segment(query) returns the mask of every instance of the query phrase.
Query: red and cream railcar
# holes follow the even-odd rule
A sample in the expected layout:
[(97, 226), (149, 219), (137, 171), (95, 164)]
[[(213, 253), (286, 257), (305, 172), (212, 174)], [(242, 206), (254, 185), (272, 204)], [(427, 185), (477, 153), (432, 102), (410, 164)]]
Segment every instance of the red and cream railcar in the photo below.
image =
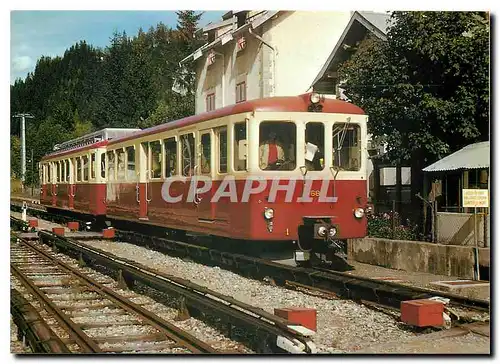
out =
[(41, 203), (48, 208), (72, 211), (97, 216), (101, 216), (106, 214), (105, 194), (106, 184), (103, 171), (107, 140), (96, 143), (68, 150), (56, 151), (42, 158), (40, 164), (42, 180)]
[[(311, 239), (325, 246), (330, 242), (365, 236), (367, 224), (364, 212), (367, 201), (366, 181), (367, 151), (367, 117), (359, 107), (339, 100), (325, 99), (314, 93), (293, 97), (277, 97), (244, 102), (217, 110), (164, 124), (109, 141), (106, 147), (105, 169), (107, 214), (112, 217), (146, 221), (154, 225), (250, 241), (298, 241), (303, 251), (312, 246), (305, 241)], [(207, 181), (212, 183), (207, 190)]]

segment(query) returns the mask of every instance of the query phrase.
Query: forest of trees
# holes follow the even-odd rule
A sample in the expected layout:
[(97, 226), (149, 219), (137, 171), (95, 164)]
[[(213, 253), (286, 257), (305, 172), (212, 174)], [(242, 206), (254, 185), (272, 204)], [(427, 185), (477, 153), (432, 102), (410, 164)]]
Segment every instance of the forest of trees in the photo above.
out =
[[(82, 41), (67, 49), (62, 57), (42, 57), (38, 60), (34, 71), (28, 74), (25, 80), (17, 79), (11, 87), (11, 113), (28, 112), (36, 116), (27, 122), (26, 131), (27, 159), (33, 150), (35, 164), (58, 143), (106, 127), (147, 127), (194, 114), (194, 69), (180, 70), (179, 61), (204, 43), (198, 28), (198, 23), (202, 14), (191, 11), (178, 11), (178, 24), (174, 30), (161, 22), (146, 32), (141, 29), (133, 36), (117, 32), (113, 34), (107, 47), (100, 49)], [(20, 118), (11, 118), (11, 172), (13, 177), (20, 177), (20, 145), (19, 140)], [(27, 184), (39, 177), (37, 172), (32, 176), (27, 167)], [(181, 94), (171, 91), (174, 83), (181, 86), (185, 92)]]

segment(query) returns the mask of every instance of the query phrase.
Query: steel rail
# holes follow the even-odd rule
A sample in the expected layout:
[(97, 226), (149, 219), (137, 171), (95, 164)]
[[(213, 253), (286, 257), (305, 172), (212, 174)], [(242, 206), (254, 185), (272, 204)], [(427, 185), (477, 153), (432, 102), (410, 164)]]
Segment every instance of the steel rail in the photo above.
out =
[(25, 337), (33, 353), (70, 353), (70, 350), (45, 322), (36, 310), (23, 296), (20, 292), (15, 289), (11, 289), (10, 298), (11, 296), (11, 313), (14, 322), (18, 328), (18, 334), (22, 333), (23, 341)]
[(69, 273), (79, 278), (93, 290), (114, 303), (119, 307), (132, 314), (138, 314), (145, 319), (146, 323), (152, 326), (163, 334), (169, 339), (181, 346), (186, 348), (192, 352), (197, 354), (204, 353), (217, 353), (218, 351), (206, 343), (198, 339), (194, 336), (183, 330), (175, 326), (153, 313), (132, 302), (95, 280), (88, 277), (69, 265), (52, 256), (48, 253), (38, 248), (28, 241), (20, 240), (27, 246), (38, 254), (55, 263)]
[(243, 327), (252, 330), (267, 342), (267, 347), (273, 350), (278, 340), (285, 340), (297, 349), (306, 352), (315, 352), (315, 347), (307, 336), (313, 333), (299, 325), (294, 325), (283, 319), (230, 297), (221, 294), (186, 280), (168, 275), (147, 267), (136, 262), (118, 257), (108, 252), (95, 248), (91, 248), (72, 239), (62, 237), (46, 231), (39, 231), (40, 241), (50, 245), (54, 244), (61, 250), (67, 249), (86, 256), (90, 260), (95, 261), (116, 272), (120, 272), (129, 281), (137, 281), (161, 292), (165, 292), (172, 296), (184, 298), (186, 305), (206, 313), (210, 312), (215, 314), (217, 318), (232, 325)]
[[(135, 231), (116, 230), (117, 238), (136, 245), (151, 247), (161, 252), (187, 256), (207, 264), (215, 264), (238, 273), (244, 272), (254, 278), (261, 279), (267, 277), (273, 278), (278, 285), (285, 286), (287, 281), (329, 291), (343, 298), (358, 300), (364, 300), (399, 309), (401, 301), (426, 298), (438, 296), (450, 299), (450, 303), (460, 306), (483, 311), (489, 311), (490, 305), (488, 300), (472, 299), (451, 293), (405, 285), (393, 282), (382, 281), (335, 271), (323, 271), (313, 268), (305, 268), (288, 266), (267, 260), (213, 249), (207, 247), (151, 235), (141, 234)], [(44, 214), (42, 210), (37, 210), (38, 215), (50, 217), (55, 214)], [(60, 215), (56, 215), (59, 220)]]
[(207, 264), (212, 264), (259, 279), (270, 277), (279, 285), (286, 286), (288, 282), (332, 292), (339, 297), (354, 300), (364, 300), (399, 309), (402, 301), (427, 298), (438, 296), (450, 299), (450, 303), (461, 306), (483, 311), (489, 311), (490, 305), (488, 300), (473, 299), (450, 293), (422, 288), (353, 275), (342, 272), (330, 271), (323, 271), (313, 268), (306, 268), (289, 266), (263, 259), (232, 253), (224, 252), (202, 246), (172, 240), (133, 232), (117, 231), (117, 239), (141, 246), (146, 246), (163, 252), (174, 253), (181, 256), (187, 256)]
[(83, 330), (73, 323), (69, 316), (67, 315), (60, 309), (35, 285), (13, 264), (11, 262), (10, 267), (11, 273), (15, 275), (28, 290), (35, 297), (43, 304), (47, 310), (59, 323), (68, 333), (73, 340), (78, 344), (84, 353), (97, 353), (102, 352), (98, 345), (87, 335), (83, 331)]

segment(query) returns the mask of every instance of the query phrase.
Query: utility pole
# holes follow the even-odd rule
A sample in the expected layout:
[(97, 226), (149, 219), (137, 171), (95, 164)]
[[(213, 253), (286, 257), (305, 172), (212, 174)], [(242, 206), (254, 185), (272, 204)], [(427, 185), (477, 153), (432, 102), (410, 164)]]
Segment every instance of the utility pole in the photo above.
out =
[(33, 149), (31, 149), (31, 196), (34, 196), (34, 164)]
[(21, 173), (22, 189), (24, 193), (25, 186), (26, 164), (26, 155), (25, 134), (25, 119), (28, 118), (34, 118), (34, 116), (28, 113), (20, 113), (13, 116), (21, 118)]

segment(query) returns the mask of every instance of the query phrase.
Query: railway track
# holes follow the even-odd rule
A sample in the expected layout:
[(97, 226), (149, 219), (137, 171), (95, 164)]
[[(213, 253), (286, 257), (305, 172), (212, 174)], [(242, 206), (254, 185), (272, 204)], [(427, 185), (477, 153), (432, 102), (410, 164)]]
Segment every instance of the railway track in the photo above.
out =
[(112, 352), (116, 353), (137, 352), (204, 353), (218, 353), (215, 349), (187, 332), (178, 328), (123, 296), (111, 290), (103, 284), (61, 261), (32, 243), (18, 239), (11, 247), (11, 273), (44, 307), (68, 333), (71, 339), (78, 347), (78, 353), (95, 353)]
[[(227, 325), (229, 333), (235, 328), (243, 328), (246, 332), (254, 337), (253, 345), (256, 352), (269, 353), (280, 353), (284, 352), (297, 353), (315, 353), (317, 348), (309, 338), (314, 332), (299, 325), (292, 324), (286, 320), (265, 311), (203, 287), (186, 280), (163, 274), (147, 267), (115, 256), (99, 249), (91, 248), (71, 239), (67, 239), (45, 231), (39, 231), (40, 241), (56, 248), (56, 250), (78, 258), (87, 265), (106, 267), (105, 273), (113, 272), (122, 285), (131, 288), (138, 283), (151, 288), (175, 298), (182, 303), (180, 310), (184, 308), (205, 314), (215, 315), (218, 319)], [(15, 224), (23, 224), (19, 220), (11, 217), (11, 221)]]
[[(119, 240), (134, 244), (151, 248), (162, 252), (179, 256), (186, 256), (204, 264), (215, 265), (257, 279), (271, 278), (276, 284), (284, 286), (292, 286), (321, 291), (325, 293), (332, 293), (338, 297), (360, 301), (366, 301), (399, 310), (402, 301), (427, 298), (438, 296), (449, 299), (451, 305), (481, 311), (489, 311), (490, 306), (489, 301), (469, 298), (439, 291), (415, 287), (392, 282), (381, 281), (340, 272), (309, 268), (292, 267), (266, 260), (234, 253), (225, 252), (194, 244), (169, 239), (156, 235), (154, 229), (149, 229), (152, 233), (147, 235), (137, 232), (141, 224), (129, 223), (128, 227), (134, 231), (118, 230), (116, 234)], [(38, 217), (59, 220), (64, 218), (59, 215), (50, 214), (39, 209), (31, 210)], [(14, 209), (20, 209), (17, 204)]]

